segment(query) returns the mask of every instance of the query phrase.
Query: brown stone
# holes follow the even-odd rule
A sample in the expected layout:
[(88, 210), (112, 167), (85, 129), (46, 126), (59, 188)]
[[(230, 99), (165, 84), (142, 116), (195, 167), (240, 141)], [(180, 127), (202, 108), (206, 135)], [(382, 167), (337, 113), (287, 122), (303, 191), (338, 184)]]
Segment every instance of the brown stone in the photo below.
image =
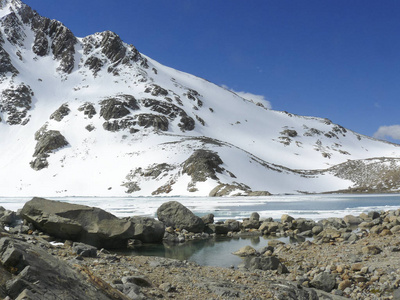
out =
[(344, 280), (349, 280), (350, 278), (351, 277), (347, 274), (344, 274), (340, 277)]
[(394, 226), (389, 230), (393, 233), (395, 233), (400, 232), (400, 225), (396, 225)]
[(352, 265), (351, 268), (352, 271), (360, 271), (362, 269), (363, 265), (362, 263), (356, 263)]
[(355, 275), (353, 278), (354, 281), (358, 283), (362, 283), (367, 282), (367, 279), (363, 276), (359, 275)]
[(285, 244), (281, 241), (276, 239), (273, 239), (268, 241), (268, 246), (275, 247), (279, 246), (277, 245), (281, 245)]
[(346, 215), (343, 219), (346, 224), (355, 225), (357, 225), (361, 223), (362, 221), (363, 220), (359, 217), (358, 217), (351, 215)]
[(381, 225), (377, 225), (373, 226), (370, 230), (370, 233), (373, 234), (380, 234), (382, 232), (383, 228), (383, 226)]
[(336, 271), (339, 273), (343, 273), (345, 270), (346, 266), (344, 265), (339, 265), (336, 267)]
[(380, 277), (378, 276), (374, 276), (376, 275), (372, 276), (370, 280), (371, 282), (375, 282), (379, 280)]
[(345, 280), (341, 281), (338, 285), (338, 289), (343, 291), (344, 290), (349, 287), (351, 287), (352, 283), (350, 280)]
[(370, 220), (370, 219), (367, 214), (363, 213), (362, 212), (359, 216), (360, 218), (366, 221), (366, 220)]
[(362, 253), (368, 255), (376, 255), (382, 252), (382, 250), (378, 247), (374, 245), (368, 245), (370, 246), (366, 246), (362, 248)]
[(281, 222), (284, 223), (292, 222), (294, 219), (294, 218), (286, 214), (283, 214), (281, 217)]
[(381, 233), (380, 232), (380, 236), (383, 236), (392, 235), (392, 233), (389, 229), (385, 228), (387, 229), (383, 229)]
[(245, 246), (237, 251), (232, 253), (233, 254), (241, 257), (252, 256), (257, 254), (257, 252), (253, 247), (249, 246)]

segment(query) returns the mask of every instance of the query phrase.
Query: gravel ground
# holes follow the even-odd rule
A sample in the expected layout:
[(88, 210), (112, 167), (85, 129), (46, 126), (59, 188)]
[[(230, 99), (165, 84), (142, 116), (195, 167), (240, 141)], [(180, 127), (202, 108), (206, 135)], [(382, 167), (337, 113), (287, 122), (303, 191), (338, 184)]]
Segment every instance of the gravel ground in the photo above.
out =
[(81, 258), (72, 253), (68, 245), (60, 246), (52, 250), (53, 254), (61, 257), (76, 266), (83, 266), (92, 274), (119, 290), (124, 291), (124, 286), (129, 282), (135, 284), (137, 288), (133, 299), (163, 298), (180, 299), (301, 299), (299, 295), (289, 296), (296, 292), (291, 288), (298, 289), (304, 292), (310, 291), (313, 279), (322, 273), (328, 273), (333, 275), (336, 282), (334, 289), (328, 293), (316, 290), (321, 299), (341, 299), (342, 297), (354, 299), (399, 299), (397, 295), (400, 282), (400, 234), (384, 235), (369, 234), (365, 232), (360, 232), (358, 240), (350, 243), (344, 242), (315, 243), (307, 241), (296, 245), (292, 244), (277, 245), (272, 253), (263, 254), (276, 256), (288, 269), (290, 273), (282, 274), (275, 270), (262, 271), (202, 266), (192, 262), (169, 259), (158, 257), (134, 256), (123, 256), (100, 251), (97, 258)]

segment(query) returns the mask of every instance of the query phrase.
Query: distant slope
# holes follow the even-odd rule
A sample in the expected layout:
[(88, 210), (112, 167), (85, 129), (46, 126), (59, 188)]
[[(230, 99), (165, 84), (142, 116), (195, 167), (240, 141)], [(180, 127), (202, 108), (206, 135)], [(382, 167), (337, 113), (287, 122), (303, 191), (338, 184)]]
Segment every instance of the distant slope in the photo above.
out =
[(351, 131), (326, 119), (300, 116), (264, 108), (262, 104), (244, 99), (232, 92), (198, 77), (166, 67), (138, 52), (134, 46), (126, 44), (114, 33), (108, 31), (78, 38), (60, 22), (43, 17), (18, 0), (1, 0), (0, 5), (0, 140), (1, 157), (0, 196), (53, 196), (194, 195), (217, 195), (285, 193), (317, 193), (337, 191), (382, 192), (399, 192), (399, 146), (370, 138)]

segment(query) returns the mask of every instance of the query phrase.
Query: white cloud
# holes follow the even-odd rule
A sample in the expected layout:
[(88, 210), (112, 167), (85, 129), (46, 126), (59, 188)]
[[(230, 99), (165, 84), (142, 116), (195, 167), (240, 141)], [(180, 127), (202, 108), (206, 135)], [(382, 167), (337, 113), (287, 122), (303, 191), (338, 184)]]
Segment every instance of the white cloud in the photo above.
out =
[(258, 95), (247, 92), (241, 91), (239, 92), (232, 89), (225, 85), (222, 85), (222, 87), (229, 90), (233, 92), (239, 96), (245, 99), (255, 102), (255, 103), (260, 102), (266, 107), (270, 109), (272, 108), (270, 101), (266, 100), (264, 95)]
[(391, 138), (396, 140), (400, 140), (400, 125), (393, 125), (389, 126), (382, 126), (374, 133), (373, 137), (380, 139), (384, 139)]

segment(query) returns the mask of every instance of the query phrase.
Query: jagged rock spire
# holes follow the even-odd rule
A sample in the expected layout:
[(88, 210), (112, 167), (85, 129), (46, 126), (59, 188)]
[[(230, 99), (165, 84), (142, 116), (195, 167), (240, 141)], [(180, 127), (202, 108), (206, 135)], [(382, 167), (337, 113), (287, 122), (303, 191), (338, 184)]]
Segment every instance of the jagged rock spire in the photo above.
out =
[(2, 9), (8, 6), (9, 5), (11, 5), (17, 8), (22, 7), (20, 6), (25, 5), (22, 1), (18, 0), (0, 0), (0, 9)]

